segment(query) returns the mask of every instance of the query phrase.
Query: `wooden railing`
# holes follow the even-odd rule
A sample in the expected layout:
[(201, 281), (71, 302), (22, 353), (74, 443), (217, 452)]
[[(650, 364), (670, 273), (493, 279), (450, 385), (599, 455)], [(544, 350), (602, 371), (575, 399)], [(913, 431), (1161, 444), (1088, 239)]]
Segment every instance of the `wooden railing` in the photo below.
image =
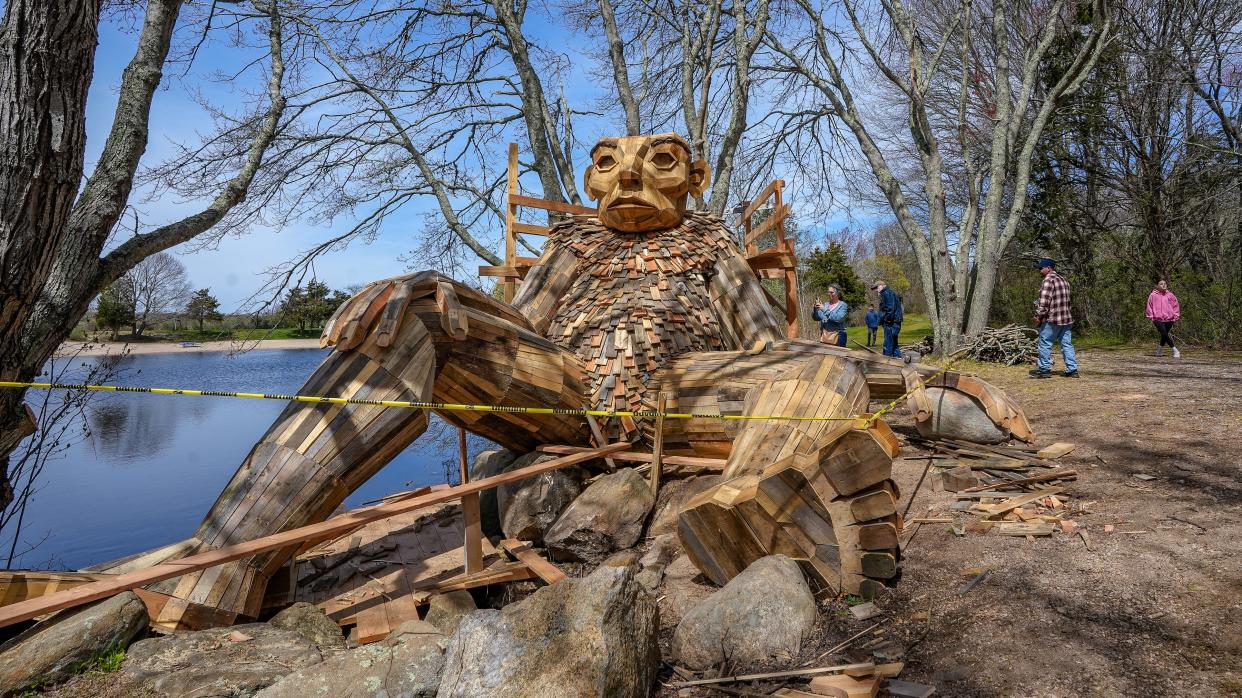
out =
[[(756, 198), (745, 206), (740, 217), (741, 231), (747, 259), (753, 271), (762, 278), (779, 278), (785, 281), (785, 312), (788, 338), (798, 337), (798, 303), (796, 269), (796, 257), (793, 246), (793, 239), (786, 237), (784, 223), (792, 208), (783, 201), (784, 181), (778, 179), (769, 184)], [(751, 224), (755, 214), (766, 207), (770, 198), (772, 213), (757, 225)], [(774, 234), (775, 240), (773, 246), (760, 250), (757, 243), (768, 234)]]
[(511, 302), (516, 293), (517, 284), (526, 274), (536, 261), (535, 257), (523, 257), (516, 254), (519, 235), (547, 236), (550, 229), (546, 227), (518, 222), (518, 208), (524, 206), (558, 213), (588, 215), (595, 215), (598, 209), (578, 205), (546, 200), (519, 194), (518, 179), (518, 148), (516, 143), (511, 143), (508, 148), (507, 181), (507, 195), (505, 221), (505, 257), (503, 266), (479, 266), (480, 276), (498, 277), (502, 279), (503, 298), (504, 302)]

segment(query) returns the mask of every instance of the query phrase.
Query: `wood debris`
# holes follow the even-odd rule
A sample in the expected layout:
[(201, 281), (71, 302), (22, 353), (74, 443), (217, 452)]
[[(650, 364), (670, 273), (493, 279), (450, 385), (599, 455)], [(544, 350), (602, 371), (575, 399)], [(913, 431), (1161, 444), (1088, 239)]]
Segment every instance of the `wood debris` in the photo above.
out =
[(961, 347), (952, 353), (952, 357), (963, 357), (982, 362), (997, 363), (1011, 366), (1023, 363), (1033, 363), (1037, 356), (1037, 332), (1031, 328), (1012, 324), (999, 328), (988, 328), (978, 334), (961, 338)]

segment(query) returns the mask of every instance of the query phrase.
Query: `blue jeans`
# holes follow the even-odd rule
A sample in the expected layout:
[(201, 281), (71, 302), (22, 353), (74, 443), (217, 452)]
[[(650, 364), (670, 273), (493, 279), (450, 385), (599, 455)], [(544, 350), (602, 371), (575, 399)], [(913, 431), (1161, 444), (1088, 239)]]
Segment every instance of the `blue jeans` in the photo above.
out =
[(1045, 322), (1040, 325), (1038, 343), (1038, 368), (1042, 371), (1051, 371), (1052, 365), (1052, 350), (1053, 344), (1059, 341), (1067, 372), (1077, 371), (1078, 367), (1075, 350), (1072, 341), (1072, 325), (1055, 325), (1051, 323)]
[(900, 357), (901, 355), (898, 345), (898, 336), (900, 332), (901, 323), (883, 325), (884, 333), (883, 344), (883, 355), (891, 357)]

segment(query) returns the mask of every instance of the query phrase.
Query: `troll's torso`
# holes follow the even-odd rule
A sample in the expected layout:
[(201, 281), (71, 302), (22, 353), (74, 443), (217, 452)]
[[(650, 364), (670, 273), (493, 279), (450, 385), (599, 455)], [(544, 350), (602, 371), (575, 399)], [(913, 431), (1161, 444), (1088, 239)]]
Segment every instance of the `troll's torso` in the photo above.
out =
[(672, 358), (687, 352), (734, 349), (711, 305), (710, 284), (718, 260), (741, 255), (731, 233), (716, 216), (690, 211), (678, 228), (648, 233), (623, 233), (606, 229), (595, 219), (582, 217), (557, 224), (550, 233), (547, 245), (565, 248), (574, 254), (577, 266), (570, 286), (559, 302), (545, 336), (583, 358), (590, 376), (591, 404), (600, 409), (639, 410), (648, 377)]

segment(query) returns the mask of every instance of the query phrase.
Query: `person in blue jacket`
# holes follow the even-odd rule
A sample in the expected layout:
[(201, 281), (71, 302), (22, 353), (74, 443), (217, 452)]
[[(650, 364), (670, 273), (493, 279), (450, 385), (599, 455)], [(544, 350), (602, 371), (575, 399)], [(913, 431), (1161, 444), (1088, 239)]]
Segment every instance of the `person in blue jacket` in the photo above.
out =
[(884, 328), (884, 338), (883, 355), (893, 357), (900, 357), (901, 353), (898, 347), (898, 337), (904, 317), (901, 298), (881, 280), (874, 283), (870, 289), (879, 292), (879, 305), (880, 323)]
[(847, 333), (846, 328), (846, 321), (848, 314), (848, 304), (840, 298), (840, 290), (835, 286), (828, 286), (828, 304), (817, 302), (812, 313), (812, 318), (820, 322), (821, 341), (823, 341), (824, 333), (836, 332), (836, 345), (843, 347), (846, 346)]
[(868, 311), (865, 316), (864, 321), (868, 330), (866, 346), (871, 347), (875, 346), (875, 342), (879, 325), (880, 317), (874, 306), (869, 306)]

